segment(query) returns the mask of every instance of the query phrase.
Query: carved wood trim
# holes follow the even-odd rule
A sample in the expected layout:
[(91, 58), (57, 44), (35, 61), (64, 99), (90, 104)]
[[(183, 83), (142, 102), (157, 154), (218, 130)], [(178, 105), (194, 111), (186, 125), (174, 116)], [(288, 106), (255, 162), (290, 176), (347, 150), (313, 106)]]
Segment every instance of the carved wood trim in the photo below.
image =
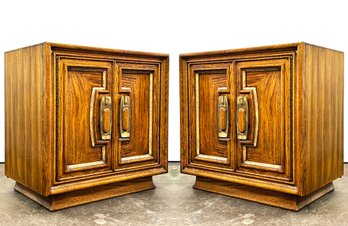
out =
[[(123, 66), (118, 66), (118, 71), (121, 81), (122, 72), (123, 70), (132, 71), (144, 71), (148, 72), (149, 80), (149, 103), (148, 107), (149, 111), (149, 115), (148, 120), (149, 124), (148, 133), (149, 133), (148, 138), (148, 150), (147, 154), (141, 155), (132, 156), (124, 157), (119, 157), (118, 164), (122, 165), (123, 164), (135, 163), (144, 161), (153, 160), (155, 159), (153, 154), (153, 118), (154, 112), (153, 114), (154, 96), (154, 74), (157, 69), (157, 64), (155, 69), (151, 64), (149, 68), (147, 65), (142, 65), (140, 64), (135, 67)], [(132, 92), (131, 88), (127, 87), (123, 87), (121, 82), (119, 82), (119, 93), (125, 93), (130, 96), (131, 91)], [(119, 141), (130, 140), (131, 138), (129, 133), (129, 137), (122, 137), (122, 134), (119, 135)], [(129, 130), (136, 129), (136, 128), (129, 128)], [(129, 126), (131, 127), (131, 122)], [(121, 121), (120, 124), (121, 127)]]

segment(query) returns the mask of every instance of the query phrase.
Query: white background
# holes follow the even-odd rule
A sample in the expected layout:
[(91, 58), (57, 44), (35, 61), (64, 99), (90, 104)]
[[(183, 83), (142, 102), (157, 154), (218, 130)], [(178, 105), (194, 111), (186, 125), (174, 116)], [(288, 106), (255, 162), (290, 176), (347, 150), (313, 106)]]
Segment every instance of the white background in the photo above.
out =
[[(12, 0), (0, 2), (0, 88), (2, 92), (0, 96), (0, 162), (4, 162), (4, 110), (3, 55), (5, 51), (46, 41), (101, 47), (144, 51), (170, 53), (169, 148), (169, 161), (179, 161), (180, 144), (179, 111), (179, 76), (178, 57), (179, 53), (226, 49), (285, 43), (303, 41), (340, 50), (348, 53), (348, 42), (347, 27), (348, 15), (345, 1), (299, 1), (295, 0), (287, 1), (271, 0), (255, 1), (224, 1), (162, 0), (122, 1), (110, 0), (88, 1), (67, 0), (53, 1), (36, 0), (26, 1)], [(348, 63), (346, 56), (344, 65), (347, 71)], [(348, 152), (345, 151), (345, 161), (348, 162)], [(345, 89), (347, 94), (347, 79), (345, 79)], [(348, 99), (345, 94), (345, 107)], [(345, 130), (347, 127), (347, 120), (345, 120)], [(345, 132), (345, 141), (348, 136)]]

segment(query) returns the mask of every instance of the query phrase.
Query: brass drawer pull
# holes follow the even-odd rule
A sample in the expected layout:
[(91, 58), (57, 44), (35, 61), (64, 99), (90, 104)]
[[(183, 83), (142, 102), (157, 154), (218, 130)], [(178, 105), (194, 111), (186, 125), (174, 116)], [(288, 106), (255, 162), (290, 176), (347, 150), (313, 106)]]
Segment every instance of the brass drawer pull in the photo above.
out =
[(123, 138), (130, 138), (130, 119), (131, 113), (130, 96), (121, 96), (120, 103), (119, 113), (120, 127), (119, 126), (120, 132), (120, 137)]
[(247, 139), (248, 131), (248, 102), (247, 97), (243, 96), (239, 96), (237, 99), (237, 116), (236, 120), (237, 130), (237, 138), (240, 140), (245, 140)]
[(111, 127), (111, 121), (110, 123), (111, 119), (110, 121), (111, 117), (111, 113), (110, 109), (106, 108), (103, 111), (103, 132), (107, 133), (108, 132), (110, 131)]
[(111, 139), (112, 121), (112, 104), (111, 97), (109, 96), (103, 96), (100, 103), (100, 128), (101, 136), (103, 140), (107, 140)]
[(219, 96), (218, 103), (218, 134), (219, 138), (226, 138), (228, 137), (229, 125), (229, 104), (228, 99), (226, 95), (222, 95), (224, 96)]
[(122, 110), (122, 114), (123, 118), (122, 123), (122, 129), (123, 131), (127, 131), (129, 128), (129, 109), (128, 107), (124, 107)]
[(227, 130), (226, 129), (226, 124), (227, 126), (226, 119), (227, 121), (226, 116), (226, 109), (224, 108), (220, 108), (219, 110), (219, 114), (220, 120), (219, 118), (220, 129), (223, 131)]
[(244, 133), (246, 130), (246, 123), (245, 125), (246, 119), (246, 110), (244, 108), (240, 108), (238, 111), (238, 126), (239, 132)]

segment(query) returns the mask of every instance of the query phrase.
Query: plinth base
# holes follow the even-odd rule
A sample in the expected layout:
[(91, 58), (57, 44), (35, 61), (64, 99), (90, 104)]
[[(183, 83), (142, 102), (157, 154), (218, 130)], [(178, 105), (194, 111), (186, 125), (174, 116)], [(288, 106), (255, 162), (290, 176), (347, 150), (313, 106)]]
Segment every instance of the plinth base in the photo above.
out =
[(290, 210), (297, 211), (319, 198), (335, 189), (332, 182), (321, 188), (303, 197), (264, 189), (228, 182), (216, 180), (211, 179), (202, 177), (196, 177), (196, 182), (193, 188), (207, 191), (221, 194), (234, 197), (252, 201), (273, 206), (279, 207)]
[(46, 197), (41, 195), (22, 185), (17, 182), (14, 189), (20, 193), (35, 201), (41, 205), (52, 211), (58, 210), (70, 207), (88, 203), (109, 198), (119, 196), (151, 189), (155, 188), (155, 185), (153, 184), (152, 177), (146, 177), (133, 180), (121, 182), (114, 183), (70, 192)]

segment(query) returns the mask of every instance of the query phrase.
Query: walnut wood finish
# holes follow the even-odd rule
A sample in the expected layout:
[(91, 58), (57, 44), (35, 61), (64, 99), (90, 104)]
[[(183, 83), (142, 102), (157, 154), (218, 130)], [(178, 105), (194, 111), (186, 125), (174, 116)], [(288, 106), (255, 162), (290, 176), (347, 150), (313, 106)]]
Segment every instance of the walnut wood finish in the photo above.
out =
[[(167, 172), (168, 68), (168, 55), (162, 54), (117, 50), (49, 43), (44, 43), (12, 51), (5, 52), (5, 100), (6, 160), (5, 173), (26, 189), (52, 200), (56, 199), (54, 195), (67, 193), (59, 198), (69, 200), (68, 196), (74, 191), (145, 177)], [(129, 109), (120, 109), (120, 101), (124, 95), (130, 99), (125, 106)], [(131, 135), (125, 138), (120, 135), (120, 126), (128, 131)], [(71, 206), (75, 205), (74, 199), (70, 199)], [(140, 188), (134, 189), (130, 186), (130, 191), (141, 190)], [(84, 198), (91, 201), (99, 198)], [(117, 189), (113, 189), (114, 194), (118, 195)], [(120, 122), (120, 112), (124, 114)], [(109, 197), (113, 196), (109, 190)]]
[[(181, 128), (181, 171), (201, 177), (225, 181), (221, 186), (233, 187), (237, 184), (261, 189), (259, 196), (250, 200), (262, 202), (262, 189), (294, 195), (294, 197), (305, 197), (316, 192), (343, 174), (343, 53), (338, 51), (303, 43), (280, 45), (221, 51), (185, 54), (180, 55)], [(216, 104), (220, 95), (227, 95), (229, 103), (230, 125), (228, 137), (222, 140), (214, 132), (221, 124), (220, 110)], [(211, 184), (207, 190), (220, 193), (214, 189), (214, 182), (206, 182)], [(243, 193), (237, 196), (243, 198), (248, 194)], [(226, 188), (226, 194), (235, 192)], [(283, 195), (274, 195), (281, 199)], [(209, 77), (209, 82), (203, 82)], [(313, 197), (306, 199), (313, 201)], [(273, 205), (271, 200), (267, 204)], [(294, 210), (299, 208), (289, 207)]]

